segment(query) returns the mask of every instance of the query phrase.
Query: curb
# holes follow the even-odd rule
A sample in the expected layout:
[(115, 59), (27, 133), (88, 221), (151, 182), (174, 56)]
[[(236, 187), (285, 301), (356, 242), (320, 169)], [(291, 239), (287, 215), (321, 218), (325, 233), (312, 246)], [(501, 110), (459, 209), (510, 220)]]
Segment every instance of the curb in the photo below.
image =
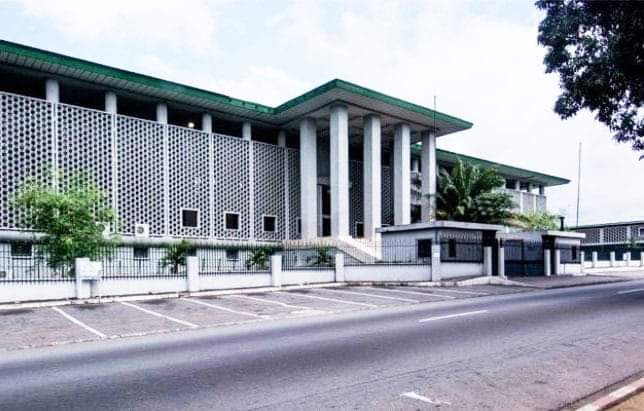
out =
[(644, 377), (643, 377), (629, 384), (611, 392), (608, 394), (596, 400), (577, 409), (576, 411), (597, 411), (604, 410), (611, 406), (615, 405), (622, 402), (629, 397), (642, 391), (644, 391)]

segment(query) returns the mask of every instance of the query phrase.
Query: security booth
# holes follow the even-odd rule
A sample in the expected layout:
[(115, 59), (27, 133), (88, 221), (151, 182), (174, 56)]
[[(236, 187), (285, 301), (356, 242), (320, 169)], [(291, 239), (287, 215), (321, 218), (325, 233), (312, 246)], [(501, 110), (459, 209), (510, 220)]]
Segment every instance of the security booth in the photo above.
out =
[(432, 281), (461, 277), (503, 274), (503, 261), (498, 258), (498, 247), (497, 234), (505, 229), (502, 225), (497, 225), (449, 221), (435, 221), (429, 222), (390, 226), (380, 228), (376, 231), (381, 235), (383, 260), (387, 258), (388, 250), (394, 250), (403, 246), (412, 253), (417, 253), (416, 257), (431, 258), (432, 270)]
[(570, 274), (579, 274), (583, 272), (583, 263), (580, 249), (582, 240), (586, 234), (564, 231), (550, 231), (541, 231), (517, 232), (503, 234), (500, 239), (504, 250), (505, 268), (507, 276), (544, 276)]

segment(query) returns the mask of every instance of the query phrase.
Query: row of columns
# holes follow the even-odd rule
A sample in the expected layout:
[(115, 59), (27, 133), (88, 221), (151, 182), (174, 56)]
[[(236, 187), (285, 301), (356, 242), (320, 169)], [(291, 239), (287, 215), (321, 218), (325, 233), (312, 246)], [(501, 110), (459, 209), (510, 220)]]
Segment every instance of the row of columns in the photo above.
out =
[[(337, 104), (330, 107), (329, 121), (330, 163), (331, 225), (331, 236), (338, 238), (349, 237), (349, 118), (347, 105)], [(378, 115), (370, 114), (363, 118), (363, 168), (364, 234), (366, 238), (374, 238), (376, 234), (375, 229), (381, 226), (381, 145), (382, 133), (381, 120)], [(300, 158), (302, 239), (312, 239), (317, 237), (317, 134), (315, 118), (303, 118), (300, 123)], [(395, 125), (393, 158), (394, 180), (394, 224), (399, 225), (409, 224), (411, 219), (410, 188), (411, 134), (411, 126), (405, 122)], [(433, 219), (435, 207), (436, 177), (436, 145), (434, 133), (427, 131), (422, 133), (423, 148), (421, 158), (421, 166), (423, 171), (422, 188), (423, 198), (422, 209), (424, 222)]]

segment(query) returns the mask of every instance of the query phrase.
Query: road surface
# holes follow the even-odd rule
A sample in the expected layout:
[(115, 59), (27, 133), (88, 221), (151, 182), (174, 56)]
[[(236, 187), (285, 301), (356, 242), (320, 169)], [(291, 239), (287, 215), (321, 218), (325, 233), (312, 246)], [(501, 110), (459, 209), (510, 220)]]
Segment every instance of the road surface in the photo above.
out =
[(103, 409), (337, 409), (490, 409), (509, 410), (558, 408), (644, 369), (644, 280), (620, 283), (482, 297), (274, 321), (142, 337), (5, 352), (0, 357), (0, 410)]

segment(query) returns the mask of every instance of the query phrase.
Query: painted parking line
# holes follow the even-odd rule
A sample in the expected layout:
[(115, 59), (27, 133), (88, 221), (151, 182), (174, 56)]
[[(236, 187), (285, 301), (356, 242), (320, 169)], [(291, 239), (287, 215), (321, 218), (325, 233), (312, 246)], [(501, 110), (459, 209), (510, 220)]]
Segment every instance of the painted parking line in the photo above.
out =
[(491, 294), (489, 293), (482, 292), (466, 291), (461, 290), (445, 289), (441, 289), (440, 292), (444, 292), (460, 294), (477, 295), (486, 296)]
[(153, 310), (146, 309), (128, 302), (123, 302), (123, 300), (120, 304), (130, 307), (149, 314), (157, 317), (166, 319), (192, 328), (198, 328), (198, 325), (179, 319), (152, 311)]
[(418, 300), (399, 297), (384, 296), (376, 294), (359, 292), (344, 290), (339, 290), (323, 289), (327, 291), (340, 293), (371, 297), (397, 301), (415, 303), (421, 302)]
[(487, 310), (477, 310), (479, 311), (464, 312), (462, 313), (452, 314), (441, 316), (431, 317), (418, 320), (419, 323), (429, 322), (434, 321), (453, 318), (475, 315), (487, 313), (489, 311)]
[(301, 310), (313, 310), (309, 307), (293, 305), (274, 300), (256, 297), (252, 297), (247, 295), (231, 295), (228, 297), (246, 299), (255, 301), (273, 304), (288, 308), (293, 308)]
[(639, 292), (644, 292), (644, 288), (641, 288), (637, 289), (625, 290), (617, 292), (618, 295), (634, 293)]
[[(311, 295), (303, 293), (297, 293), (296, 295), (298, 296), (326, 301), (339, 303), (356, 305), (361, 306), (372, 308), (378, 308), (377, 305), (359, 302), (344, 300), (326, 297), (316, 296)], [(280, 293), (289, 294), (282, 292), (277, 292)]]
[(406, 392), (401, 394), (402, 397), (406, 397), (414, 400), (418, 400), (427, 403), (434, 405), (451, 405), (451, 403), (449, 402), (438, 400), (432, 399), (425, 396), (423, 396), (415, 392)]
[(187, 298), (182, 298), (183, 301), (185, 301), (216, 309), (232, 313), (263, 319), (267, 317), (265, 317), (257, 314), (244, 311), (235, 310), (215, 304), (209, 303), (204, 302), (199, 300)]
[(438, 294), (427, 292), (414, 291), (404, 290), (385, 288), (377, 288), (373, 290), (381, 290), (391, 292), (401, 293), (413, 295), (417, 295), (430, 296), (438, 297), (448, 299), (453, 299), (457, 298), (457, 297), (446, 295)]
[(107, 336), (101, 332), (85, 324), (57, 307), (51, 307), (52, 310), (58, 313), (71, 322), (81, 327), (97, 336), (102, 339), (108, 338)]

